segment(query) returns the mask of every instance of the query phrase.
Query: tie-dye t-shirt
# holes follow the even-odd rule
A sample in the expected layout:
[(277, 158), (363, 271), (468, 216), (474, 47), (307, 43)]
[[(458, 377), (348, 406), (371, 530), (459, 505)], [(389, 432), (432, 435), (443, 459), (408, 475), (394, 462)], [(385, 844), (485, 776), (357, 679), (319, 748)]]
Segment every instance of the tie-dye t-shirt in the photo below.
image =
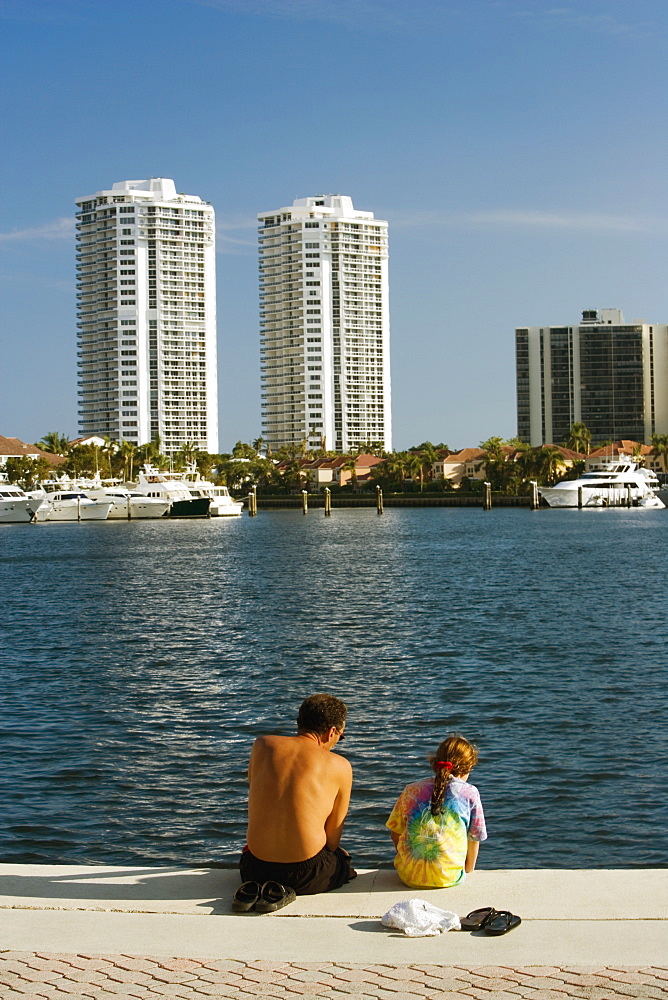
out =
[(405, 788), (394, 807), (386, 825), (391, 831), (399, 836), (394, 866), (403, 882), (413, 888), (452, 886), (463, 880), (468, 839), (483, 842), (487, 837), (484, 816), (479, 794), (476, 787), (458, 778), (452, 778), (448, 785), (442, 813), (435, 816), (431, 814), (430, 803), (434, 783), (433, 779), (412, 783)]

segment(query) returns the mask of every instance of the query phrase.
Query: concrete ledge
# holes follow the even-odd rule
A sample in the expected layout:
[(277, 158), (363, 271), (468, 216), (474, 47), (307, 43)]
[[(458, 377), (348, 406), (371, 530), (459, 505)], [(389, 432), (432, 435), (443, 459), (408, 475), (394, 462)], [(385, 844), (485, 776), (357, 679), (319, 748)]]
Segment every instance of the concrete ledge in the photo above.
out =
[[(240, 879), (235, 871), (210, 869), (39, 866), (3, 865), (0, 869), (3, 947), (20, 951), (174, 956), (276, 961), (347, 962), (532, 965), (551, 965), (599, 963), (606, 965), (660, 965), (668, 951), (668, 871), (661, 869), (623, 870), (480, 870), (461, 886), (446, 890), (417, 891), (405, 888), (392, 870), (362, 871), (355, 881), (336, 892), (298, 899), (296, 903), (272, 915), (231, 915), (230, 899)], [(434, 939), (411, 939), (384, 930), (378, 921), (394, 902), (419, 895), (439, 906), (463, 914), (484, 904), (518, 913), (524, 922), (516, 931), (499, 938), (454, 932)]]

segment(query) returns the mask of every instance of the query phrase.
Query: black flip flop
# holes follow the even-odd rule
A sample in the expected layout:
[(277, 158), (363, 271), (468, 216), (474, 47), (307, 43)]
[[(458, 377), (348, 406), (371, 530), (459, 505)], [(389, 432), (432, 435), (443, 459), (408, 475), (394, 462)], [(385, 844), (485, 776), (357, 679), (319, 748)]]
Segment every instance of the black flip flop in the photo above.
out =
[(507, 911), (497, 911), (489, 921), (484, 926), (484, 933), (490, 935), (502, 935), (513, 929), (521, 924), (521, 918)]
[(466, 931), (476, 931), (485, 927), (497, 912), (493, 907), (484, 907), (470, 912), (467, 916), (460, 919), (461, 930)]
[(233, 911), (238, 912), (247, 912), (253, 909), (261, 896), (262, 887), (257, 881), (247, 881), (240, 886), (234, 894), (232, 904)]
[(260, 899), (256, 902), (256, 911), (265, 913), (275, 911), (295, 901), (297, 897), (294, 889), (287, 887), (276, 881), (268, 881), (262, 887)]

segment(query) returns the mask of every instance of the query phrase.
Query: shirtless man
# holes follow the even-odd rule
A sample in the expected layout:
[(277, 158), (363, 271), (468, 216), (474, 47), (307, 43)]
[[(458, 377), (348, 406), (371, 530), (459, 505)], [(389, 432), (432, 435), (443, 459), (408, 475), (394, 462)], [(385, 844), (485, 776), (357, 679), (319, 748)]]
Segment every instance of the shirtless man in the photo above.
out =
[(262, 884), (272, 879), (294, 889), (298, 895), (313, 894), (336, 888), (355, 877), (347, 852), (339, 846), (343, 825), (347, 814), (352, 784), (352, 770), (348, 760), (337, 754), (330, 753), (344, 737), (347, 710), (344, 703), (329, 694), (317, 694), (305, 699), (299, 710), (297, 735), (289, 737), (271, 735), (258, 737), (253, 746), (250, 759), (247, 845), (241, 855), (240, 866), (242, 881), (255, 881)]

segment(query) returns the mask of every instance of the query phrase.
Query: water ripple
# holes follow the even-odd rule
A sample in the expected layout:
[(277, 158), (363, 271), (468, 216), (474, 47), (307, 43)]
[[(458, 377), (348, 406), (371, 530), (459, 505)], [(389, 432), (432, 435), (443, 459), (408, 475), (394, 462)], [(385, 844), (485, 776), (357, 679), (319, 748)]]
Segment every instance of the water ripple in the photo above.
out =
[(392, 856), (384, 821), (403, 784), (426, 772), (425, 757), (448, 730), (462, 731), (480, 744), (481, 760), (474, 779), (482, 793), (491, 838), (480, 853), (482, 866), (616, 867), (666, 864), (668, 853), (666, 665), (668, 642), (666, 514), (661, 511), (552, 511), (449, 509), (388, 510), (381, 519), (371, 510), (335, 511), (331, 519), (289, 511), (263, 512), (256, 520), (0, 526), (3, 610), (0, 706), (0, 761), (6, 789), (0, 808), (0, 857), (13, 862), (233, 864), (244, 840), (247, 758), (253, 739), (260, 732), (290, 732), (300, 699), (312, 690), (329, 689), (347, 701), (350, 711), (345, 748), (357, 775), (345, 840), (360, 865), (388, 865)]

